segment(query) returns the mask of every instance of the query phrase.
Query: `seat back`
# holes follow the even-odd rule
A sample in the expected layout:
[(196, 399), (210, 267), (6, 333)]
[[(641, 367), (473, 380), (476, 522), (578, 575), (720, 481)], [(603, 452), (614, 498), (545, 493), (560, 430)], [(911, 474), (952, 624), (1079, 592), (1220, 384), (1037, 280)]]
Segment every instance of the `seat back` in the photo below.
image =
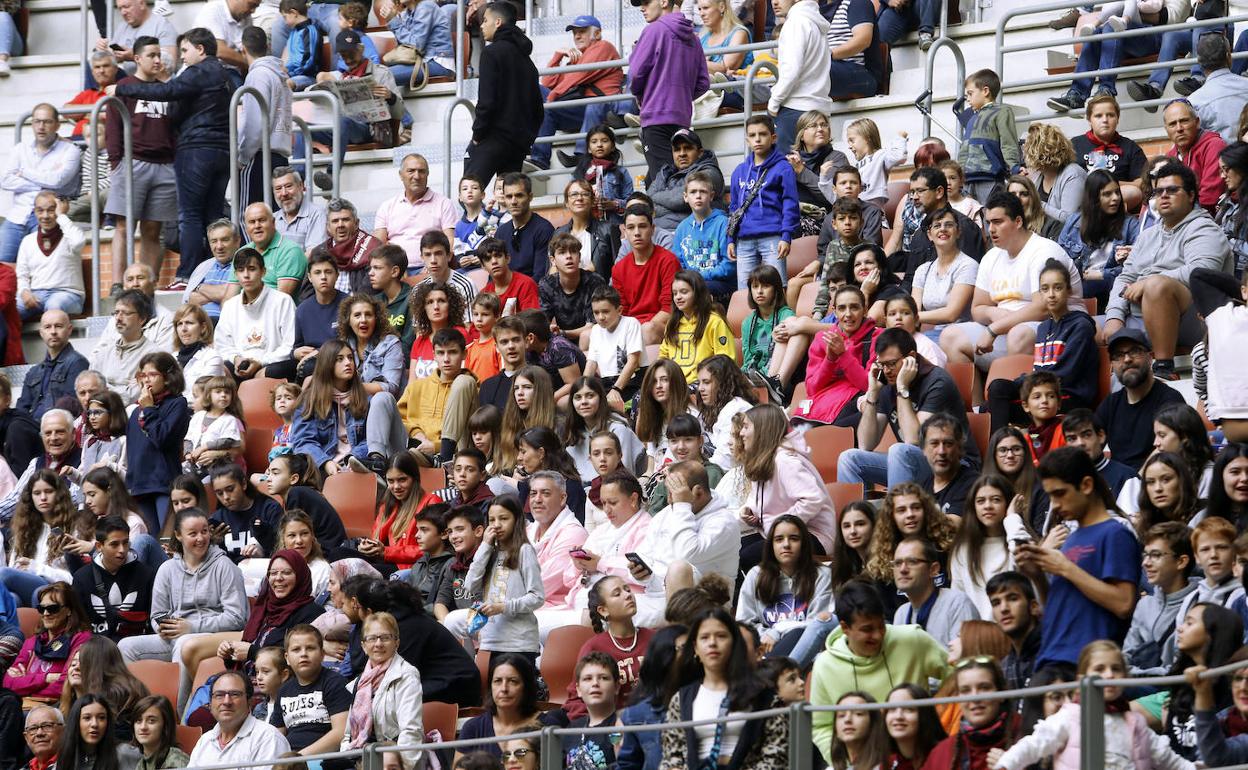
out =
[(447, 742), (455, 739), (457, 729), (458, 705), (435, 701), (424, 701), (422, 708), (422, 719), (424, 731), (428, 733), (434, 730), (438, 731), (442, 741)]
[(349, 471), (341, 471), (328, 477), (324, 483), (323, 494), (337, 512), (349, 537), (363, 537), (371, 534), (376, 514), (377, 496), (377, 477), (371, 473), (360, 473)]
[(825, 487), (833, 501), (838, 515), (850, 503), (864, 499), (865, 491), (862, 483), (838, 482), (825, 483)]
[(178, 663), (159, 660), (139, 660), (128, 664), (129, 669), (148, 689), (152, 695), (165, 695), (176, 708), (180, 678)]
[(974, 363), (970, 362), (947, 363), (946, 368), (957, 386), (964, 403), (965, 409), (970, 410), (974, 404), (973, 397)]
[(855, 444), (855, 434), (852, 428), (827, 425), (813, 428), (805, 432), (803, 436), (810, 451), (810, 458), (820, 473), (822, 479), (825, 483), (837, 481), (837, 461), (841, 453), (853, 448)]
[(40, 627), (40, 616), (36, 609), (28, 607), (17, 607), (17, 617), (20, 629), (25, 637), (29, 638), (37, 633)]
[(541, 670), (542, 676), (549, 688), (549, 702), (563, 704), (567, 698), (567, 687), (573, 681), (575, 668), (581, 648), (594, 634), (593, 628), (577, 625), (554, 628), (548, 636), (543, 650)]
[(1034, 357), (1029, 354), (1014, 354), (1000, 357), (991, 363), (985, 382), (986, 386), (997, 379), (1013, 380), (1032, 371), (1034, 366)]
[(271, 431), (281, 426), (281, 419), (273, 410), (271, 404), (272, 394), (276, 387), (286, 381), (274, 378), (259, 377), (241, 382), (238, 392), (239, 400), (242, 407), (244, 424), (249, 428), (266, 428)]
[(818, 236), (804, 236), (795, 239), (791, 242), (790, 249), (786, 262), (788, 277), (793, 278), (803, 269), (817, 258), (818, 254), (817, 246)]
[(981, 459), (986, 457), (991, 431), (991, 418), (989, 414), (968, 412), (967, 417), (972, 438), (977, 446)]
[[(189, 756), (193, 751), (198, 741), (202, 735), (201, 727), (179, 724), (176, 727), (176, 742), (179, 748)], [(176, 709), (176, 700), (174, 703)]]
[(739, 337), (742, 333), (744, 320), (748, 317), (751, 311), (749, 303), (748, 288), (732, 292), (727, 310), (727, 322), (734, 334)]
[(199, 689), (211, 676), (225, 671), (224, 661), (220, 658), (215, 656), (201, 662), (194, 677), (192, 687), (190, 692), (193, 693)]
[(245, 434), (245, 444), (244, 457), (247, 469), (249, 473), (263, 472), (267, 468), (269, 460), (269, 453), (273, 446), (273, 429), (261, 427), (247, 427)]

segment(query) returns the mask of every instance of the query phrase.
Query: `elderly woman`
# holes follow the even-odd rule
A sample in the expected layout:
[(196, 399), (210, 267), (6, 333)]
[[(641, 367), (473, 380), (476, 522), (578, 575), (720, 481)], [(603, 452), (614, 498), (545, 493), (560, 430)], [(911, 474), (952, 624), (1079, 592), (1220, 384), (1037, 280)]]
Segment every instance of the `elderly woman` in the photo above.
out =
[(1051, 124), (1033, 123), (1029, 129), (1023, 150), (1023, 154), (1028, 176), (1035, 182), (1040, 202), (1046, 218), (1041, 234), (1049, 238), (1055, 238), (1070, 217), (1078, 211), (1082, 198), (1087, 171), (1077, 160), (1073, 146), (1070, 141), (1061, 131)]
[(184, 304), (173, 314), (175, 359), (182, 370), (185, 386), (183, 394), (190, 400), (195, 382), (203, 376), (224, 376), (226, 371), (222, 357), (213, 346), (213, 323), (200, 305)]
[(58, 700), (61, 696), (65, 682), (65, 673), (74, 652), (91, 637), (90, 624), (76, 594), (67, 582), (57, 581), (38, 590), (35, 597), (40, 619), (39, 630), (24, 642), (16, 658), (4, 676), (4, 687), (23, 697)]
[[(394, 616), (387, 612), (374, 612), (362, 622), (362, 642), (368, 661), (359, 677), (348, 685), (355, 697), (341, 745), (343, 751), (359, 748), (373, 742), (405, 746), (421, 743), (424, 739), (422, 719), (422, 689), (420, 672), (399, 654), (399, 626)], [(384, 767), (408, 770), (421, 765), (422, 751), (387, 752)]]

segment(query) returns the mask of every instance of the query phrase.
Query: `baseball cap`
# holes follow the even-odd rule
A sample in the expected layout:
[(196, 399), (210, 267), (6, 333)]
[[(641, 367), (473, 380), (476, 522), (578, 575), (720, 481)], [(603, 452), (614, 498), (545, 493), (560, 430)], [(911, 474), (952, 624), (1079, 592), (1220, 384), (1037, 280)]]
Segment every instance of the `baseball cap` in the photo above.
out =
[(671, 146), (680, 143), (690, 144), (701, 149), (703, 146), (699, 136), (692, 129), (686, 128), (681, 128), (674, 133), (671, 138), (670, 142)]
[(362, 47), (363, 43), (359, 32), (352, 29), (344, 29), (339, 32), (335, 39), (335, 49)]
[(586, 14), (587, 15), (580, 15), (575, 18), (566, 26), (565, 31), (571, 31), (575, 29), (580, 29), (592, 27), (603, 28), (602, 24), (595, 16)]
[(1131, 328), (1123, 328), (1113, 334), (1108, 341), (1107, 347), (1111, 350), (1120, 342), (1126, 341), (1137, 343), (1150, 351), (1154, 350), (1145, 331), (1141, 329)]

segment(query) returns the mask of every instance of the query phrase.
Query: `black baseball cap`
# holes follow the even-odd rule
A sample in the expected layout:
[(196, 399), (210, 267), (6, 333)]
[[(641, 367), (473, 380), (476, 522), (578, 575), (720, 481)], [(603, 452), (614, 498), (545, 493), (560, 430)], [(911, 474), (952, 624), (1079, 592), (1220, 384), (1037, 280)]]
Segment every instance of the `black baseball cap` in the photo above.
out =
[(338, 50), (345, 48), (357, 48), (363, 46), (362, 39), (359, 32), (352, 29), (343, 29), (337, 35), (335, 39), (335, 49)]
[(690, 144), (700, 149), (703, 148), (702, 141), (695, 131), (689, 128), (681, 128), (672, 135), (670, 142), (671, 146), (679, 143)]
[(1153, 348), (1152, 344), (1145, 331), (1140, 329), (1125, 327), (1114, 333), (1109, 339), (1107, 347), (1111, 350), (1120, 342), (1135, 342), (1151, 352)]

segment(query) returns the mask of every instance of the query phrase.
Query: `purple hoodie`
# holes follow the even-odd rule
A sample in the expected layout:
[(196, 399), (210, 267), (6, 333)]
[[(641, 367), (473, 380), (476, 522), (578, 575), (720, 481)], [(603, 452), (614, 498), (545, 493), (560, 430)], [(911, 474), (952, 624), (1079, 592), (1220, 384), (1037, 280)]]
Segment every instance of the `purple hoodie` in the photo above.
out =
[(644, 28), (629, 59), (630, 90), (639, 99), (641, 124), (645, 126), (658, 125), (675, 125), (688, 128), (692, 120), (692, 101), (708, 90), (710, 84), (704, 51), (693, 30), (691, 22), (681, 12), (666, 14)]

